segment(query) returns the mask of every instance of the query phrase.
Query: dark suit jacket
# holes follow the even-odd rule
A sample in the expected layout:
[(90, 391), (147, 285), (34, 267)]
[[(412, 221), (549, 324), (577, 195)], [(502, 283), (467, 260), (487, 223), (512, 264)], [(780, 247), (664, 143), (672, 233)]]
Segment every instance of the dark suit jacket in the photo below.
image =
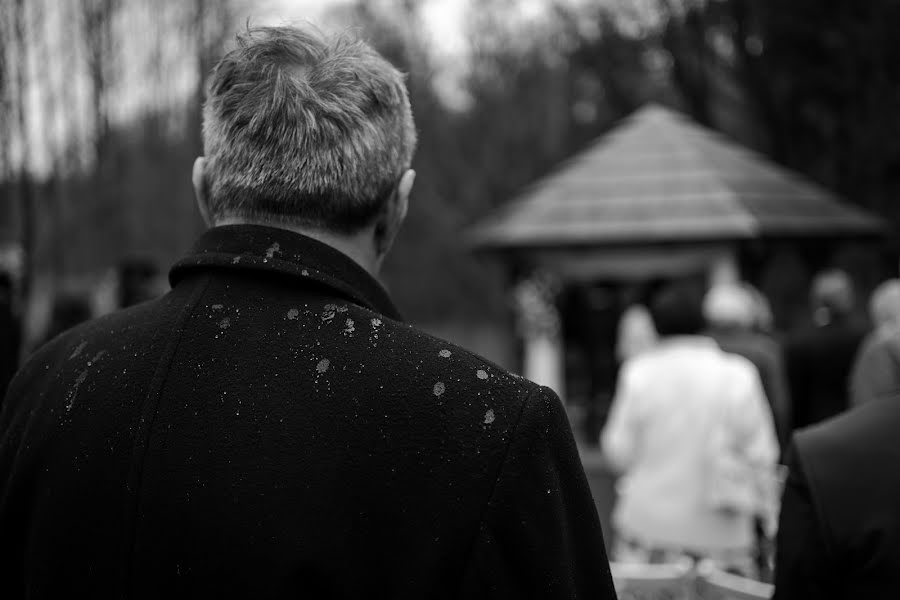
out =
[(253, 225), (212, 228), (170, 273), (173, 290), (164, 297), (80, 326), (39, 350), (14, 380), (0, 423), (0, 596), (6, 599), (77, 597), (409, 598), (462, 597), (614, 598), (599, 521), (563, 408), (552, 391), (516, 377), (484, 359), (404, 324), (381, 287), (353, 261), (330, 247), (291, 232)]
[(758, 370), (765, 394), (771, 408), (780, 446), (784, 450), (790, 435), (790, 420), (791, 410), (785, 375), (783, 354), (780, 345), (774, 340), (764, 334), (748, 331), (719, 329), (709, 332), (723, 351), (739, 355), (751, 361)]
[(859, 347), (866, 333), (865, 326), (850, 319), (835, 321), (827, 325), (802, 332), (794, 336), (788, 341), (785, 354), (789, 391), (792, 404), (792, 430), (817, 423), (841, 413), (848, 408), (848, 388), (850, 373)]
[(839, 417), (797, 433), (789, 460), (790, 474), (784, 493), (778, 538), (775, 599), (817, 600), (822, 599), (900, 599), (900, 442), (900, 401), (895, 397), (885, 397), (868, 403)]

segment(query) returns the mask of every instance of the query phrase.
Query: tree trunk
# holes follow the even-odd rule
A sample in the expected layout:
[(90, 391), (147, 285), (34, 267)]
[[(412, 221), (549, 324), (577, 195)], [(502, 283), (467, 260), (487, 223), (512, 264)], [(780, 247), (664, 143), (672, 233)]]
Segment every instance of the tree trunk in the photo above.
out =
[(36, 239), (36, 219), (34, 186), (31, 171), (31, 142), (27, 116), (28, 104), (26, 91), (29, 85), (27, 74), (30, 55), (28, 44), (29, 35), (27, 22), (26, 5), (24, 0), (15, 0), (13, 17), (14, 29), (14, 43), (17, 49), (16, 72), (16, 90), (17, 122), (22, 150), (17, 179), (18, 198), (20, 210), (22, 254), (23, 258), (21, 278), (21, 297), (23, 306), (28, 307), (34, 279)]

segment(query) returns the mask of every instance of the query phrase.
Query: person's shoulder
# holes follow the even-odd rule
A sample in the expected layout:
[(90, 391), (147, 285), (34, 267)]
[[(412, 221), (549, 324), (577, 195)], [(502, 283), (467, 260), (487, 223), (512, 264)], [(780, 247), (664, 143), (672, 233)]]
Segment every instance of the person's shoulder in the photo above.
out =
[(822, 453), (834, 450), (840, 452), (851, 451), (855, 448), (861, 448), (885, 434), (892, 439), (896, 431), (900, 431), (900, 394), (893, 394), (867, 402), (842, 414), (798, 431), (795, 435), (798, 447), (808, 453)]
[(434, 383), (439, 392), (443, 384), (441, 395), (452, 393), (452, 388), (484, 395), (501, 395), (520, 398), (536, 394), (541, 390), (541, 386), (504, 368), (493, 361), (454, 343), (431, 334), (419, 328), (357, 306), (349, 314), (364, 321), (371, 348), (385, 363), (396, 363), (392, 366), (413, 370), (411, 375), (440, 377)]
[(897, 479), (888, 473), (900, 473), (897, 469), (899, 465), (889, 463), (895, 453), (897, 431), (900, 431), (900, 395), (890, 395), (872, 400), (830, 419), (795, 432), (794, 441), (798, 455), (806, 466), (809, 476), (824, 489), (832, 481), (835, 488), (851, 481), (860, 486), (870, 485), (872, 477)]
[(462, 440), (476, 437), (482, 445), (490, 440), (502, 446), (515, 436), (528, 435), (527, 430), (535, 426), (555, 430), (564, 419), (562, 402), (552, 390), (513, 373), (492, 361), (453, 343), (430, 334), (416, 327), (357, 308), (349, 313), (351, 319), (376, 320), (378, 339), (374, 341), (371, 327), (364, 331), (377, 354), (365, 360), (380, 362), (379, 370), (395, 374), (377, 392), (411, 407), (429, 406), (428, 412), (416, 421), (421, 426), (437, 426)]
[(661, 363), (665, 364), (667, 361), (662, 346), (654, 346), (630, 357), (623, 362), (620, 369), (620, 377), (624, 379), (633, 378), (642, 378), (646, 373), (651, 372)]
[(820, 517), (836, 540), (846, 539), (863, 527), (895, 528), (896, 505), (900, 500), (900, 455), (896, 450), (896, 433), (900, 428), (900, 397), (893, 396), (872, 400), (839, 416), (796, 432), (794, 438), (791, 468), (802, 472)]
[(738, 376), (745, 377), (752, 377), (758, 374), (758, 369), (756, 365), (751, 359), (744, 355), (736, 352), (730, 352), (722, 350), (718, 358), (724, 367)]
[(864, 339), (861, 346), (861, 352), (866, 349), (874, 351), (885, 351), (900, 350), (900, 326), (885, 326), (876, 329), (868, 334)]
[(30, 395), (34, 388), (44, 386), (52, 375), (63, 370), (68, 371), (71, 363), (106, 361), (120, 353), (113, 351), (127, 343), (129, 347), (140, 347), (141, 352), (146, 350), (148, 333), (158, 333), (165, 330), (152, 316), (148, 318), (147, 311), (152, 311), (163, 299), (159, 299), (103, 315), (78, 324), (47, 341), (34, 350), (24, 362), (8, 388), (7, 401), (18, 395)]
[(22, 366), (16, 378), (37, 370), (45, 371), (52, 368), (61, 361), (77, 357), (87, 350), (92, 341), (102, 337), (107, 329), (106, 325), (112, 320), (112, 314), (83, 322), (68, 329), (39, 346), (28, 357)]

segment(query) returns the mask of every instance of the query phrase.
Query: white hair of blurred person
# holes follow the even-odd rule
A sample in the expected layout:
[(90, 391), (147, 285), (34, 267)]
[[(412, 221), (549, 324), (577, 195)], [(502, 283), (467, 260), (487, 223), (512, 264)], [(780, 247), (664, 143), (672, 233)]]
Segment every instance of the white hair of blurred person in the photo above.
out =
[(747, 288), (738, 284), (717, 284), (709, 289), (704, 299), (703, 306), (703, 315), (708, 325), (714, 328), (731, 328), (751, 330), (758, 324), (758, 312), (756, 306), (756, 300)]
[(617, 333), (617, 341), (615, 351), (617, 359), (623, 362), (653, 347), (657, 344), (659, 337), (653, 318), (647, 308), (641, 304), (632, 304), (624, 312), (619, 321)]
[(885, 281), (876, 287), (871, 296), (869, 306), (870, 315), (875, 327), (879, 329), (886, 327), (895, 327), (900, 326), (900, 279), (895, 278)]

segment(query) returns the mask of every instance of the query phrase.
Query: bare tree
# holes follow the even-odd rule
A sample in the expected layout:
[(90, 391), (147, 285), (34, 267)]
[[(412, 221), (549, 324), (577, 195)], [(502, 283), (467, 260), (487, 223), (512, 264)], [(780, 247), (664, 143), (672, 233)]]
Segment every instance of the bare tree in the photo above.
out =
[(111, 65), (114, 45), (113, 38), (112, 19), (117, 4), (117, 0), (82, 0), (82, 17), (84, 25), (84, 41), (87, 53), (88, 71), (90, 79), (91, 99), (90, 105), (93, 109), (95, 157), (98, 165), (102, 168), (108, 155), (110, 136), (109, 105), (108, 105), (112, 71)]
[(8, 54), (10, 50), (6, 23), (10, 23), (9, 6), (8, 1), (4, 0), (0, 3), (0, 140), (4, 140), (0, 145), (0, 184), (5, 184), (8, 180), (11, 171), (9, 142), (12, 131), (10, 125), (12, 105), (10, 97), (11, 92)]
[(28, 14), (25, 0), (14, 0), (12, 19), (14, 44), (17, 51), (15, 63), (15, 101), (17, 126), (21, 151), (21, 157), (18, 167), (17, 182), (22, 230), (21, 234), (23, 255), (22, 286), (21, 290), (23, 301), (27, 305), (33, 284), (35, 260), (36, 236), (37, 228), (34, 183), (31, 171), (32, 147), (28, 117), (29, 103), (27, 97), (30, 54), (27, 41), (30, 33)]

